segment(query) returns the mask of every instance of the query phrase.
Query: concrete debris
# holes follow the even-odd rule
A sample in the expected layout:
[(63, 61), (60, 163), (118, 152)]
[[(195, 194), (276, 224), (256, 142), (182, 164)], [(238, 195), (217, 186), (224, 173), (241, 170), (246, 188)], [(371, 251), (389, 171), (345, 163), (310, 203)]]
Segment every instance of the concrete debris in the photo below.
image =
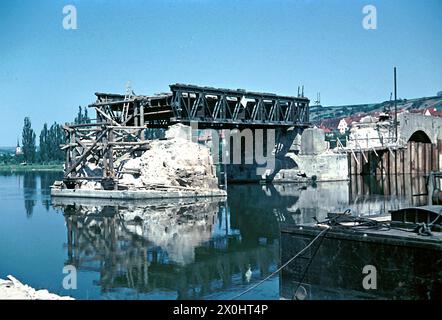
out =
[(325, 134), (322, 129), (314, 128), (308, 128), (304, 130), (301, 136), (301, 150), (300, 154), (305, 155), (314, 155), (321, 154), (325, 152), (329, 149), (328, 144), (325, 139)]
[(347, 149), (369, 149), (374, 148), (381, 147), (386, 144), (394, 143), (394, 133), (391, 128), (391, 121), (380, 121), (376, 118), (369, 116), (363, 118), (358, 122), (353, 123), (351, 127), (347, 144)]
[(193, 142), (189, 138), (189, 127), (179, 124), (170, 127), (166, 132), (166, 139), (162, 140), (153, 140), (150, 145), (150, 149), (144, 152), (141, 157), (128, 160), (123, 166), (123, 177), (119, 180), (119, 184), (127, 186), (131, 189), (155, 187), (159, 186), (209, 190), (212, 189), (218, 189), (218, 180), (216, 176), (216, 170), (214, 166), (209, 147)]
[(61, 296), (51, 293), (46, 290), (37, 290), (27, 285), (22, 284), (19, 280), (8, 274), (7, 280), (0, 279), (0, 299), (9, 300), (9, 299), (16, 300), (74, 300), (73, 298), (66, 296)]

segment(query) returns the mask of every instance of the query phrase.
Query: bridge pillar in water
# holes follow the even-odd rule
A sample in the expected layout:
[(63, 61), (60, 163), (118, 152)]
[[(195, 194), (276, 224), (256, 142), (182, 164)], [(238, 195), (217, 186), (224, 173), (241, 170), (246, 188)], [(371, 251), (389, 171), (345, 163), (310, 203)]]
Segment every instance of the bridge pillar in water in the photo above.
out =
[[(228, 154), (226, 164), (228, 181), (233, 182), (247, 182), (272, 181), (276, 174), (282, 169), (291, 169), (296, 167), (296, 163), (290, 158), (285, 156), (289, 151), (298, 152), (300, 145), (300, 136), (303, 132), (303, 128), (272, 128), (272, 129), (245, 129), (240, 131), (235, 134), (230, 131), (224, 139), (230, 138), (230, 142), (222, 146), (224, 153), (227, 148)], [(219, 165), (225, 165), (222, 161)], [(249, 134), (244, 132), (248, 130)], [(238, 148), (239, 142), (241, 146)]]

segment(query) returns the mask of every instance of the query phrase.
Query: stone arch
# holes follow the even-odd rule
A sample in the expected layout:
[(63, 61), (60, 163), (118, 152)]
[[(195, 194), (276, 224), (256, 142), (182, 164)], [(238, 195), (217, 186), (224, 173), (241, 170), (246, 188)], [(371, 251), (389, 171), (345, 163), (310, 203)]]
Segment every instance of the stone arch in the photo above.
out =
[(417, 130), (412, 133), (407, 141), (408, 142), (415, 142), (428, 143), (432, 143), (432, 142), (429, 136), (422, 130)]

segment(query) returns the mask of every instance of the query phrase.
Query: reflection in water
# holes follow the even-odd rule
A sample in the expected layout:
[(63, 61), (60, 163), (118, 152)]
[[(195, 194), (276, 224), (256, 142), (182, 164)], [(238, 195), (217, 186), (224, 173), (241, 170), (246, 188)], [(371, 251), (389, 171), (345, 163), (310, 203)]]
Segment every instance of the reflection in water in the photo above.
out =
[(39, 173), (40, 181), (41, 199), (42, 203), (46, 210), (47, 211), (49, 211), (51, 206), (50, 195), (50, 187), (54, 182), (57, 176), (61, 175), (61, 173), (45, 172)]
[(33, 210), (36, 204), (37, 179), (37, 177), (35, 173), (31, 172), (24, 175), (23, 184), (24, 200), (25, 210), (28, 217), (31, 217), (33, 213)]
[(253, 216), (261, 229), (250, 228), (243, 234), (244, 224), (230, 216), (225, 202), (210, 200), (160, 200), (144, 202), (120, 202), (100, 200), (84, 200), (54, 199), (54, 206), (63, 210), (65, 216), (68, 235), (67, 240), (68, 257), (66, 264), (73, 264), (80, 270), (100, 272), (100, 279), (98, 283), (103, 293), (110, 293), (123, 288), (133, 289), (134, 293), (175, 292), (178, 299), (189, 299), (202, 298), (215, 292), (246, 283), (246, 272), (249, 267), (261, 276), (265, 276), (275, 269), (278, 262), (279, 242), (275, 240), (280, 235), (276, 232), (267, 231), (266, 225), (258, 215)]
[(427, 204), (427, 197), (426, 180), (425, 176), (405, 174), (403, 175), (367, 176), (352, 176), (350, 184), (350, 196), (348, 201), (363, 214), (367, 214), (375, 212), (385, 213), (389, 210), (394, 209), (398, 209), (407, 206), (421, 206)]

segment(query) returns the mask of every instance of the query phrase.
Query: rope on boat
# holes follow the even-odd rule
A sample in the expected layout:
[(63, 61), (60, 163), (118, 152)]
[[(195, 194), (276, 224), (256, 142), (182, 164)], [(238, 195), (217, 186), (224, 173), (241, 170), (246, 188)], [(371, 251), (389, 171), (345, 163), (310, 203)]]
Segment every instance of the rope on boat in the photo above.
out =
[(230, 299), (234, 300), (240, 297), (254, 289), (259, 286), (266, 281), (276, 274), (278, 273), (285, 267), (298, 257), (303, 253), (310, 247), (314, 244), (313, 243), (328, 232), (330, 228), (328, 227), (323, 230), (305, 247), (280, 267), (262, 280), (254, 285), (253, 285), (246, 290), (237, 295)]

